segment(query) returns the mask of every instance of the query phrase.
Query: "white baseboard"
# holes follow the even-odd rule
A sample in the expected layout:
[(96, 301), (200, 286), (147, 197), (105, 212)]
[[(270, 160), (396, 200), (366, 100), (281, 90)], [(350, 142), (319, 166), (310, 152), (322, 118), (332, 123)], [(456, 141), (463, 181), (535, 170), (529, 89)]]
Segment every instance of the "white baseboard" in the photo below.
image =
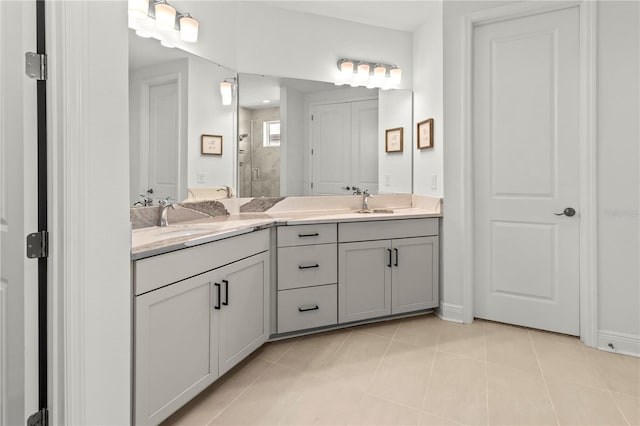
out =
[[(640, 357), (640, 336), (605, 330), (598, 330), (598, 348), (607, 352), (618, 353), (631, 356)], [(608, 345), (613, 345), (613, 349)]]
[(463, 323), (463, 310), (461, 305), (450, 304), (441, 301), (440, 306), (436, 312), (439, 318), (443, 320), (459, 323)]

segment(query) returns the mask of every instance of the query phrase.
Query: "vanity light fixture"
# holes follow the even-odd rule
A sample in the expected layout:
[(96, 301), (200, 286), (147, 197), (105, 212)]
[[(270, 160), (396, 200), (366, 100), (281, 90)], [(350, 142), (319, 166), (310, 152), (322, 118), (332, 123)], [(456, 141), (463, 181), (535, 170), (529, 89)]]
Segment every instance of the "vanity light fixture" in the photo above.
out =
[(220, 84), (220, 90), (222, 101), (222, 105), (228, 106), (232, 104), (233, 96), (233, 88), (235, 88), (236, 82), (235, 76), (234, 78), (224, 79)]
[[(400, 86), (402, 73), (401, 69), (394, 65), (382, 63), (348, 59), (340, 59), (337, 63), (339, 73), (334, 84), (338, 86), (347, 84), (353, 87), (364, 86), (371, 88), (392, 89)], [(354, 74), (354, 63), (357, 64), (357, 72)]]
[(181, 39), (184, 41), (194, 43), (198, 40), (199, 22), (188, 13), (184, 13), (180, 12), (165, 0), (128, 0), (129, 27), (136, 31), (137, 35), (144, 38), (148, 38), (152, 37), (158, 39), (164, 47), (175, 47), (177, 42)]

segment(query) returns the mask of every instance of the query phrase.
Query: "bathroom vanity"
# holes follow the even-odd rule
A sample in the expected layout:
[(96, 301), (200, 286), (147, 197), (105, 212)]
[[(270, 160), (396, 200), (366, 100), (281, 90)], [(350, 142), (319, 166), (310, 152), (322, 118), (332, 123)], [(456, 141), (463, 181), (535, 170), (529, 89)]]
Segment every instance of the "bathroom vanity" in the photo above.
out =
[(439, 205), (394, 209), (392, 213), (357, 214), (353, 209), (318, 211), (274, 211), (262, 213), (239, 213), (200, 222), (138, 229), (133, 232), (132, 269), (132, 291), (134, 311), (134, 423), (139, 424), (158, 424), (270, 339), (283, 338), (420, 312), (438, 307)]

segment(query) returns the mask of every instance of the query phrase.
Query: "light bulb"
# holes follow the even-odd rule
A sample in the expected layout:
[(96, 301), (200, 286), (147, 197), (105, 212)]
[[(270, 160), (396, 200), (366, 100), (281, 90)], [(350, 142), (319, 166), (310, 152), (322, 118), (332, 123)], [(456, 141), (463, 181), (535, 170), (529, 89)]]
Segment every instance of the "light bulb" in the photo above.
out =
[(390, 82), (393, 84), (400, 84), (402, 75), (402, 70), (399, 68), (394, 68), (390, 70)]
[(359, 80), (364, 81), (368, 80), (369, 77), (370, 67), (369, 65), (365, 63), (361, 63), (360, 65), (359, 63), (357, 70), (358, 70), (357, 75)]
[(374, 68), (374, 73), (373, 78), (376, 83), (376, 85), (382, 84), (384, 80), (384, 78), (386, 74), (386, 68), (380, 65), (379, 65)]
[(230, 105), (232, 101), (232, 85), (230, 82), (226, 81), (222, 81), (220, 84), (220, 91), (222, 99), (222, 104), (225, 105)]
[(189, 42), (197, 42), (198, 36), (199, 22), (187, 14), (182, 16), (181, 16), (179, 20), (180, 24), (180, 33), (182, 40)]
[(128, 0), (128, 13), (132, 16), (138, 18), (146, 18), (148, 14), (149, 6), (149, 0)]
[(173, 30), (175, 27), (175, 23), (176, 11), (173, 7), (166, 3), (155, 3), (155, 11), (156, 27), (166, 30)]
[(347, 61), (342, 62), (340, 65), (340, 69), (343, 77), (348, 78), (350, 78), (353, 74), (353, 69), (354, 65), (353, 62), (347, 60)]

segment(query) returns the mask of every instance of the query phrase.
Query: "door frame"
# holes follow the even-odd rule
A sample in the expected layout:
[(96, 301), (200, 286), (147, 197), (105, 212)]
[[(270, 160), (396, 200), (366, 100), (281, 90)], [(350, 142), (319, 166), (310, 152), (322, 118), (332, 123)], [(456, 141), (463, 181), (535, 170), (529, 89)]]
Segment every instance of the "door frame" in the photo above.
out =
[(464, 323), (472, 323), (474, 318), (475, 242), (473, 164), (473, 108), (472, 104), (474, 28), (480, 25), (575, 7), (579, 7), (580, 23), (580, 65), (579, 157), (580, 267), (579, 273), (580, 301), (580, 339), (589, 346), (597, 346), (598, 301), (597, 296), (597, 259), (596, 152), (596, 5), (588, 1), (576, 1), (556, 2), (543, 4), (527, 1), (471, 13), (464, 16), (461, 28), (463, 44), (463, 71), (461, 84), (463, 97), (462, 126), (463, 143), (462, 148), (463, 181), (462, 198), (463, 217), (462, 230), (464, 237), (463, 254), (463, 300), (462, 315)]

